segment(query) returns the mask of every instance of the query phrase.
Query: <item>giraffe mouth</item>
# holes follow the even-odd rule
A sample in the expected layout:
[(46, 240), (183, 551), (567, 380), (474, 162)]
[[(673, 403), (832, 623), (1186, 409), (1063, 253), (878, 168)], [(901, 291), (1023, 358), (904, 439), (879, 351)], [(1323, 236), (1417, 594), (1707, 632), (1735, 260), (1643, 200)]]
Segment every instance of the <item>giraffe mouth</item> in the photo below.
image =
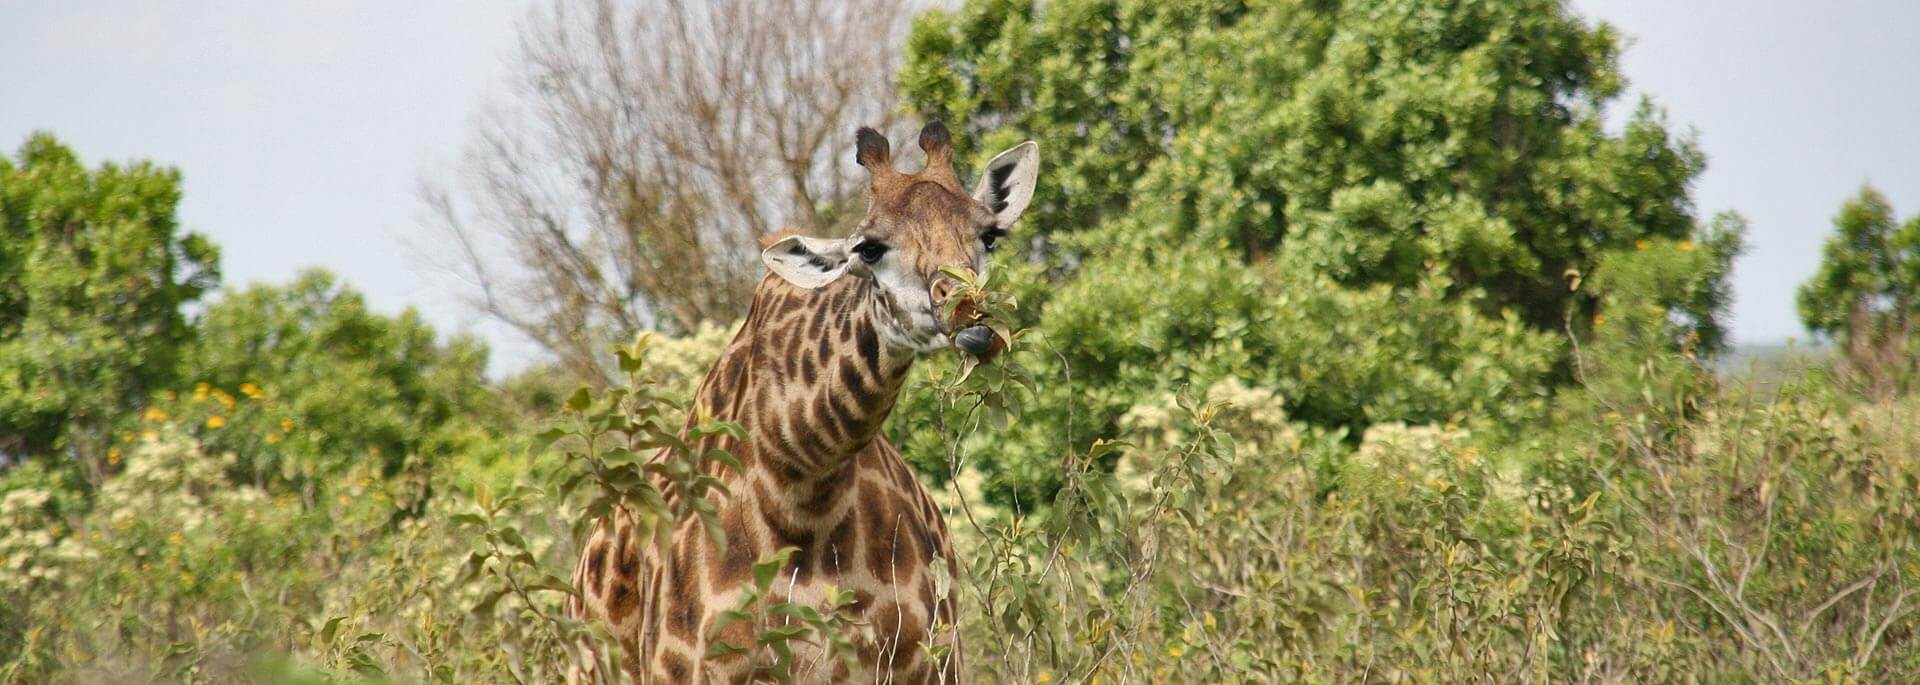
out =
[(1000, 342), (998, 337), (991, 328), (983, 324), (975, 324), (959, 331), (954, 337), (955, 346), (962, 351), (984, 359), (990, 356), (995, 350), (996, 344)]
[(989, 361), (1007, 347), (1007, 341), (989, 326), (985, 315), (977, 309), (968, 301), (963, 301), (956, 306), (954, 312), (954, 321), (958, 330), (951, 337), (953, 346), (960, 351), (973, 356), (982, 362)]

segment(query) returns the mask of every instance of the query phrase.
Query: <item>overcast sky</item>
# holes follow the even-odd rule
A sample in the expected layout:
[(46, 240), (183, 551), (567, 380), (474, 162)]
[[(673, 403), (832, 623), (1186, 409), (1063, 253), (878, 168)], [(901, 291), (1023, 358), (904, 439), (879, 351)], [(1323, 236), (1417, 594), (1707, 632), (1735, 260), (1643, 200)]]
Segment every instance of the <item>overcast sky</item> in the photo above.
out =
[[(384, 312), (414, 305), (443, 330), (475, 332), (494, 342), (496, 368), (521, 366), (530, 349), (496, 328), (480, 327), (406, 245), (422, 242), (416, 180), (458, 156), (471, 114), (500, 86), (525, 2), (502, 0), (433, 0), (270, 3), (226, 0), (187, 3), (31, 0), (0, 5), (0, 149), (9, 154), (32, 130), (51, 130), (92, 164), (142, 158), (182, 168), (186, 181), (180, 220), (219, 243), (228, 285), (286, 281), (304, 266), (323, 266), (339, 274)], [(1920, 20), (1920, 1), (1824, 2), (1578, 0), (1578, 11), (1615, 24), (1630, 38), (1623, 65), (1634, 91), (1614, 112), (1624, 116), (1643, 92), (1665, 107), (1677, 128), (1695, 130), (1710, 163), (1694, 193), (1702, 218), (1724, 209), (1750, 219), (1749, 250), (1735, 272), (1734, 334), (1740, 343), (1768, 343), (1803, 334), (1792, 308), (1793, 289), (1812, 272), (1836, 207), (1868, 180), (1888, 195), (1902, 218), (1920, 212), (1920, 47), (1910, 39)]]

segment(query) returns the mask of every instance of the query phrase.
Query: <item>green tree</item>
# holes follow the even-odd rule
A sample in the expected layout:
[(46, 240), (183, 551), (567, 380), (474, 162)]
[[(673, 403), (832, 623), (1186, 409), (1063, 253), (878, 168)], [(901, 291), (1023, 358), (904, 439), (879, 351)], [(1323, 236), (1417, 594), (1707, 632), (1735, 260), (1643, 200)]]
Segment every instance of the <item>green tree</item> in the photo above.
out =
[(109, 424), (143, 404), (150, 393), (174, 381), (180, 349), (193, 335), (182, 308), (218, 284), (218, 249), (201, 235), (181, 231), (175, 215), (180, 198), (180, 172), (143, 162), (86, 169), (72, 151), (47, 134), (37, 134), (28, 139), (12, 160), (0, 158), (0, 462), (53, 453), (72, 456), (97, 476), (104, 463)]
[[(1603, 127), (1603, 110), (1623, 89), (1614, 30), (1574, 17), (1559, 0), (1325, 2), (1321, 1), (974, 0), (951, 12), (929, 12), (915, 25), (900, 82), (911, 104), (959, 126), (980, 150), (1031, 137), (1045, 150), (1044, 180), (1023, 230), (1036, 233), (1030, 266), (1013, 277), (1027, 315), (1054, 345), (1031, 362), (1070, 368), (1075, 389), (1036, 402), (1026, 422), (1057, 437), (1067, 402), (1078, 402), (1078, 442), (1111, 434), (1122, 414), (1145, 397), (1233, 377), (1276, 389), (1295, 418), (1352, 436), (1376, 422), (1462, 420), (1509, 427), (1538, 414), (1543, 397), (1572, 376), (1564, 329), (1587, 335), (1608, 298), (1580, 284), (1614, 256), (1667, 245), (1709, 265), (1704, 279), (1630, 279), (1677, 290), (1633, 299), (1667, 309), (1665, 340), (1711, 351), (1723, 344), (1724, 275), (1739, 244), (1737, 219), (1702, 226), (1686, 190), (1704, 163), (1695, 145), (1670, 133), (1658, 109), (1644, 103), (1617, 134)], [(1045, 451), (1017, 426), (1006, 454)]]
[(1905, 390), (1917, 361), (1908, 346), (1920, 307), (1920, 216), (1899, 224), (1886, 198), (1872, 187), (1863, 187), (1857, 196), (1843, 204), (1833, 223), (1838, 232), (1824, 245), (1821, 265), (1815, 275), (1798, 290), (1797, 303), (1802, 322), (1813, 332), (1839, 340), (1855, 370), (1867, 372), (1879, 391)]
[(310, 269), (285, 286), (257, 286), (224, 295), (199, 319), (199, 338), (185, 359), (181, 389), (156, 404), (166, 415), (198, 430), (210, 450), (240, 453), (243, 479), (263, 485), (285, 482), (307, 489), (315, 478), (336, 474), (356, 463), (370, 464), (380, 475), (393, 476), (409, 463), (462, 454), (469, 460), (483, 460), (506, 448), (497, 444), (506, 413), (484, 378), (487, 350), (477, 341), (459, 337), (443, 343), (412, 309), (393, 317), (370, 311), (362, 296), (324, 271)]

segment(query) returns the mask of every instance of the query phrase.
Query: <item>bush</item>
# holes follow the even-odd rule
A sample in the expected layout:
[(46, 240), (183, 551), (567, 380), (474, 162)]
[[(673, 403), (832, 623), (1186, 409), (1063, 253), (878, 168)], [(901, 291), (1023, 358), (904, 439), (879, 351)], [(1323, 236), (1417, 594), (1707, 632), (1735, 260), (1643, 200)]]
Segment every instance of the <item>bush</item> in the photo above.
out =
[[(1920, 517), (1909, 496), (1920, 484), (1920, 402), (1864, 403), (1815, 373), (1766, 396), (1721, 384), (1677, 353), (1648, 358), (1640, 345), (1602, 338), (1581, 345), (1582, 388), (1552, 398), (1524, 432), (1473, 429), (1470, 422), (1378, 422), (1356, 437), (1297, 419), (1284, 392), (1230, 376), (1144, 397), (1113, 424), (1118, 441), (1101, 440), (1055, 463), (1060, 484), (1049, 501), (995, 506), (965, 467), (1001, 436), (986, 415), (988, 396), (1026, 393), (1013, 367), (979, 367), (964, 377), (928, 365), (916, 400), (933, 405), (920, 431), (936, 435), (963, 574), (950, 585), (968, 608), (960, 627), (971, 677), (988, 682), (1467, 680), (1490, 677), (1623, 681), (1868, 679), (1905, 680), (1920, 674), (1912, 603)], [(581, 523), (601, 486), (561, 492), (585, 462), (504, 455), (518, 485), (465, 482), (455, 466), (431, 470), (431, 495), (372, 460), (358, 460), (311, 491), (233, 479), (240, 455), (210, 448), (203, 416), (182, 413), (154, 420), (120, 453), (120, 471), (102, 489), (38, 464), (9, 470), (0, 485), (3, 677), (7, 680), (177, 678), (220, 681), (360, 677), (450, 682), (553, 679), (576, 662), (569, 646), (592, 635), (559, 613)], [(569, 413), (621, 412), (637, 425), (678, 425), (668, 404), (626, 405), (629, 392), (563, 403)], [(857, 630), (823, 614), (817, 640)], [(697, 356), (712, 345), (682, 341), (656, 347)], [(1025, 335), (1011, 362), (1045, 347)], [(608, 471), (583, 483), (629, 483)], [(682, 387), (653, 385), (657, 404)], [(611, 451), (605, 469), (627, 468)]]

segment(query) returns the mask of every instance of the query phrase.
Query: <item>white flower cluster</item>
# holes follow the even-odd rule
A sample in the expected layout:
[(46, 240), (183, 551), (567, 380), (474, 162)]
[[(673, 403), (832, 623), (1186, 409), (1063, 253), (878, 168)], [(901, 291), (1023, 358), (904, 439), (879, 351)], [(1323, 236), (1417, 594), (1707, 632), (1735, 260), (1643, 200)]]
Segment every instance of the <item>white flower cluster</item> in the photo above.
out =
[(51, 494), (43, 489), (23, 488), (5, 493), (0, 499), (0, 551), (0, 596), (31, 591), (45, 583), (60, 581), (68, 570), (92, 557), (89, 551), (69, 536), (55, 537), (65, 528), (57, 521), (52, 520), (46, 509), (51, 500)]
[[(1229, 377), (1209, 386), (1199, 404), (1220, 406), (1214, 426), (1258, 448), (1278, 446), (1297, 447), (1299, 440), (1286, 411), (1286, 401), (1277, 391), (1270, 388), (1249, 385), (1237, 378)], [(1162, 393), (1152, 401), (1137, 404), (1121, 417), (1120, 426), (1124, 434), (1144, 447), (1174, 445), (1184, 441), (1189, 420), (1177, 403), (1173, 392)]]
[(662, 385), (668, 396), (683, 398), (691, 396), (702, 377), (718, 358), (739, 327), (738, 323), (726, 326), (703, 321), (696, 330), (685, 336), (673, 337), (654, 335), (647, 345), (646, 367)]

